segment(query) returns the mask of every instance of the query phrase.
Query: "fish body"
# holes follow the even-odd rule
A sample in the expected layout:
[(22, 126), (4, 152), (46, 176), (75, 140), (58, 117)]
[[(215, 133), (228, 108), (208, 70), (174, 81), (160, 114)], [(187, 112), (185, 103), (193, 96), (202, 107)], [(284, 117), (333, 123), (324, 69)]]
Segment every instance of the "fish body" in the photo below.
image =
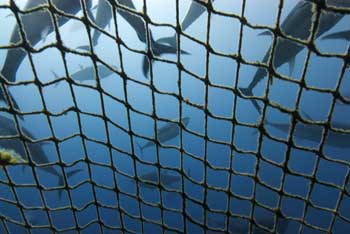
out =
[[(288, 15), (281, 25), (281, 29), (283, 33), (301, 40), (306, 40), (310, 37), (313, 18), (316, 14), (315, 10), (315, 6), (312, 2), (305, 0), (300, 0)], [(274, 53), (273, 62), (274, 67), (277, 68), (286, 63), (289, 63), (291, 73), (293, 70), (296, 56), (304, 47), (304, 46), (288, 39), (277, 38), (277, 41)], [(316, 36), (317, 38), (330, 29), (342, 19), (345, 15), (341, 14), (327, 13), (321, 13), (320, 22)], [(246, 96), (254, 96), (252, 91), (259, 82), (267, 76), (267, 71), (263, 68), (258, 68), (258, 69), (251, 83), (245, 88), (239, 88), (242, 93)], [(335, 6), (350, 7), (350, 2), (348, 3), (338, 0), (332, 0), (327, 2)], [(270, 58), (272, 47), (270, 48), (263, 58), (263, 62), (267, 63)], [(261, 109), (256, 100), (252, 100), (254, 106), (260, 114), (261, 113)]]
[[(149, 172), (151, 173), (146, 173), (139, 176), (139, 177), (141, 180), (141, 181), (140, 185), (143, 187), (154, 189), (155, 185), (148, 184), (146, 183), (142, 183), (142, 181), (149, 182), (154, 184), (158, 184), (159, 182), (158, 172)], [(169, 186), (181, 180), (181, 178), (180, 176), (172, 175), (166, 172), (162, 171), (160, 173), (160, 182), (162, 185)]]
[[(157, 56), (161, 56), (163, 54), (176, 54), (177, 52), (176, 46), (171, 45), (167, 45), (156, 42), (153, 39), (151, 34), (151, 41), (150, 39), (151, 48), (153, 55)], [(147, 78), (147, 74), (149, 70), (149, 62), (146, 56), (143, 59), (143, 73)], [(183, 54), (189, 54), (187, 51), (181, 50), (180, 49), (180, 53)]]
[[(25, 41), (33, 47), (41, 40), (45, 39), (46, 35), (50, 34), (54, 30), (53, 22), (50, 15), (49, 11), (45, 9), (45, 10), (36, 11), (32, 13), (20, 15), (21, 23), (23, 27), (26, 37)], [(7, 80), (11, 82), (16, 82), (16, 74), (19, 67), (23, 60), (28, 53), (20, 48), (15, 48), (13, 49), (9, 49), (6, 56), (4, 64), (1, 71), (1, 75)], [(60, 10), (68, 14), (75, 14), (81, 9), (80, 0), (52, 0), (53, 5)], [(21, 42), (20, 30), (18, 24), (14, 28), (11, 35), (10, 42), (12, 44), (16, 44)], [(28, 10), (34, 7), (37, 7), (44, 4), (47, 5), (47, 0), (28, 0), (23, 10)], [(69, 18), (65, 17), (57, 17), (58, 25), (61, 26), (67, 22)], [(0, 89), (0, 100), (6, 101), (5, 100), (4, 94), (2, 89)], [(85, 0), (88, 8), (90, 8), (92, 3), (91, 0)], [(15, 107), (18, 109), (18, 105), (14, 102)]]
[[(24, 145), (22, 141), (19, 137), (8, 139), (0, 139), (0, 147), (5, 149), (9, 149), (15, 151), (18, 155), (22, 157), (24, 161), (28, 161), (28, 158), (26, 157), (26, 153)], [(50, 163), (47, 156), (42, 148), (43, 143), (27, 143), (30, 152), (31, 158), (35, 164), (46, 164)], [(15, 125), (15, 122), (3, 116), (0, 116), (0, 136), (3, 137), (7, 136), (9, 137), (13, 137), (18, 135), (17, 129)], [(63, 176), (52, 167), (42, 167), (42, 169), (51, 174), (58, 177), (60, 187), (64, 185)], [(23, 134), (31, 139), (35, 139), (28, 130), (22, 127), (21, 130)], [(75, 174), (81, 170), (79, 169), (71, 172), (67, 173), (68, 178), (69, 177)]]
[[(95, 75), (95, 71), (94, 66), (90, 66), (85, 68), (77, 72), (72, 74), (71, 76), (74, 80), (81, 81), (96, 80)], [(97, 65), (98, 73), (100, 79), (102, 79), (107, 77), (112, 74), (113, 74), (113, 71), (110, 70), (106, 67), (102, 65)], [(114, 68), (116, 68), (115, 66)]]
[[(157, 130), (157, 134), (158, 140), (162, 143), (163, 143), (172, 139), (178, 136), (180, 133), (179, 125), (176, 123), (167, 123), (166, 125), (162, 127)], [(154, 143), (153, 141), (149, 141), (149, 142), (142, 146), (138, 145), (142, 154), (146, 148), (148, 148), (154, 145)], [(189, 117), (185, 117), (182, 120), (182, 122), (186, 127), (191, 119)]]
[[(74, 73), (70, 76), (73, 80), (83, 82), (83, 81), (87, 81), (96, 80), (95, 77), (95, 71), (94, 66), (90, 66), (82, 69)], [(100, 79), (103, 79), (113, 74), (113, 71), (112, 71), (103, 65), (97, 65), (98, 73)], [(58, 80), (59, 76), (54, 72), (53, 73), (54, 75)], [(113, 66), (113, 68), (114, 68), (116, 69), (117, 68)], [(58, 85), (58, 83), (55, 84)]]
[[(321, 143), (320, 142), (322, 134), (322, 128), (317, 126), (310, 126), (308, 127), (298, 128), (294, 131), (294, 135), (293, 136), (299, 139), (309, 140), (309, 141), (317, 143)], [(336, 133), (332, 131), (329, 131), (325, 141), (325, 144), (331, 146), (339, 148), (350, 148), (350, 134), (344, 134)], [(275, 128), (280, 130), (282, 132), (289, 132), (290, 124), (286, 123), (267, 122), (267, 124)], [(350, 129), (350, 125), (336, 122), (333, 123), (332, 126), (343, 129), (348, 130)]]

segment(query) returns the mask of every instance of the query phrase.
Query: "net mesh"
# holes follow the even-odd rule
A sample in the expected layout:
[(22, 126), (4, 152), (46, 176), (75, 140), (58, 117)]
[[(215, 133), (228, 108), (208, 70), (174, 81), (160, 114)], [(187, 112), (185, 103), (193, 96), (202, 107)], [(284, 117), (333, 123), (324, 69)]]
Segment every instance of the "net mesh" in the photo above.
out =
[[(1, 190), (11, 193), (10, 197), (0, 195), (0, 230), (5, 233), (36, 233), (41, 230), (57, 233), (148, 233), (152, 230), (169, 233), (205, 232), (212, 233), (284, 233), (283, 226), (288, 222), (287, 233), (346, 233), (345, 229), (336, 226), (350, 227), (349, 194), (349, 160), (338, 159), (326, 153), (326, 144), (329, 134), (349, 135), (350, 130), (332, 125), (332, 117), (338, 101), (350, 103), (340, 92), (341, 84), (345, 78), (348, 55), (341, 53), (323, 53), (314, 45), (322, 11), (344, 14), (350, 13), (348, 9), (329, 5), (322, 1), (314, 1), (314, 14), (310, 38), (302, 40), (284, 34), (279, 27), (285, 0), (278, 1), (276, 28), (252, 24), (245, 15), (248, 0), (242, 1), (239, 15), (215, 10), (212, 2), (192, 0), (205, 9), (207, 20), (205, 41), (185, 33), (181, 28), (180, 1), (176, 0), (176, 26), (154, 22), (144, 11), (148, 13), (147, 0), (142, 2), (142, 11), (133, 10), (117, 1), (108, 1), (112, 8), (111, 26), (115, 31), (115, 35), (101, 28), (89, 18), (87, 1), (79, 1), (84, 14), (80, 17), (66, 13), (55, 6), (54, 0), (27, 10), (20, 9), (12, 0), (7, 4), (1, 4), (0, 9), (12, 11), (18, 24), (22, 39), (28, 36), (21, 23), (21, 15), (47, 9), (54, 23), (55, 41), (38, 49), (25, 40), (15, 44), (0, 45), (1, 51), (22, 48), (25, 52), (34, 75), (34, 80), (12, 82), (1, 76), (0, 82), (8, 102), (11, 89), (25, 85), (34, 85), (38, 90), (43, 109), (35, 111), (26, 111), (14, 108), (13, 102), (1, 107), (1, 112), (12, 116), (18, 133), (10, 136), (1, 134), (1, 139), (18, 138), (23, 142), (34, 183), (19, 182), (13, 179), (11, 166), (2, 168)], [(268, 80), (262, 96), (245, 96), (239, 90), (238, 82), (230, 86), (215, 84), (210, 79), (210, 59), (214, 55), (234, 61), (237, 65), (233, 79), (240, 80), (243, 67), (247, 65), (266, 69)], [(183, 54), (177, 53), (175, 61), (157, 56), (151, 45), (151, 27), (171, 27), (177, 34), (177, 48), (181, 48), (183, 40), (189, 40), (205, 48), (204, 76), (200, 76), (183, 64)], [(153, 63), (149, 62), (149, 82), (141, 81), (125, 71), (125, 51), (145, 55), (150, 62), (158, 61), (176, 66), (177, 76), (177, 92), (168, 92), (160, 90), (155, 83), (156, 68)], [(91, 59), (97, 77), (101, 76), (97, 67), (101, 63), (118, 76), (124, 98), (117, 97), (106, 91), (98, 78), (93, 87), (70, 78), (68, 57), (69, 53)], [(280, 73), (273, 65), (274, 52), (279, 37), (293, 41), (305, 47), (306, 55), (300, 79), (296, 80)], [(240, 21), (237, 53), (229, 54), (217, 51), (210, 45), (211, 19), (217, 15)], [(337, 58), (342, 60), (341, 70), (334, 89), (328, 89), (307, 85), (306, 78), (312, 54), (325, 58)], [(270, 29), (273, 35), (271, 58), (265, 63), (247, 61), (242, 52), (245, 27), (253, 30)], [(164, 95), (175, 99), (178, 104), (178, 120), (186, 117), (186, 109), (192, 108), (204, 116), (204, 129), (202, 133), (194, 130), (179, 121), (163, 118), (157, 114), (157, 95)], [(122, 38), (117, 15), (123, 11), (142, 18), (146, 28), (146, 51), (134, 49)], [(50, 48), (58, 48), (65, 68), (65, 76), (45, 83), (39, 77), (33, 56)], [(299, 109), (303, 93), (307, 90), (329, 94), (332, 98), (326, 121), (314, 121), (301, 115)], [(65, 45), (58, 21), (61, 16), (83, 22), (90, 44), (90, 52), (73, 49)], [(51, 112), (47, 102), (44, 89), (62, 81), (67, 82), (74, 104), (61, 112)], [(272, 79), (285, 81), (297, 86), (295, 108), (289, 109), (269, 99)], [(91, 35), (94, 30), (98, 30), (106, 37), (114, 41), (119, 59), (120, 68), (113, 67), (96, 53)], [(209, 107), (210, 91), (213, 87), (233, 95), (232, 117), (217, 116)], [(49, 136), (34, 140), (24, 133), (19, 116), (41, 115), (48, 125)], [(284, 139), (274, 136), (264, 122), (268, 117), (268, 109), (278, 110), (289, 118), (289, 132)], [(293, 137), (300, 124), (321, 127), (320, 141), (318, 147), (300, 146)], [(131, 104), (128, 86), (131, 82), (151, 91), (152, 109), (149, 114)], [(240, 121), (237, 113), (239, 101), (257, 99), (263, 108), (257, 123)], [(30, 155), (30, 145), (50, 141), (57, 155), (57, 161), (38, 165)], [(184, 76), (191, 76), (204, 86), (204, 104), (196, 103), (183, 96)], [(90, 112), (81, 107), (74, 87), (83, 87), (91, 91), (96, 91), (101, 109), (100, 113)], [(78, 125), (77, 131), (68, 136), (61, 138), (55, 129), (54, 119), (71, 113), (76, 116)], [(153, 168), (159, 179), (168, 172), (181, 177), (180, 186), (175, 189), (168, 186), (160, 180), (152, 181), (142, 178), (141, 165)], [(163, 145), (159, 131), (162, 122), (178, 124), (180, 130), (178, 146)], [(63, 176), (65, 186), (44, 185), (37, 168), (55, 167)], [(83, 158), (67, 161), (61, 148), (64, 143), (80, 136)], [(141, 134), (134, 127), (132, 119), (135, 115), (152, 118), (154, 139)], [(210, 120), (222, 121), (229, 124), (229, 141), (219, 140), (210, 136)], [(228, 166), (220, 167), (211, 162), (209, 149), (213, 144), (224, 147), (229, 157)], [(105, 132), (105, 140), (92, 137), (84, 131), (84, 122), (82, 115), (98, 121)], [(242, 140), (258, 142), (255, 150), (248, 150), (238, 146), (240, 128), (252, 129), (257, 132), (255, 137)], [(115, 121), (108, 113), (107, 98), (124, 107), (125, 126)], [(308, 174), (296, 170), (304, 160), (299, 160), (293, 169), (294, 155), (301, 151), (315, 157)], [(153, 162), (143, 158), (136, 144), (141, 139), (154, 142), (155, 156)], [(283, 146), (283, 159), (279, 161), (266, 156), (263, 145), (272, 142)], [(203, 140), (203, 151), (201, 155), (187, 150), (184, 138), (189, 135)], [(343, 171), (343, 176), (338, 184), (322, 177), (328, 163)], [(162, 163), (161, 152), (164, 148), (179, 154), (179, 164), (176, 168)], [(108, 164), (90, 158), (89, 146), (92, 142), (96, 147), (105, 146)], [(87, 178), (74, 183), (69, 182), (68, 174), (71, 169), (80, 166), (86, 168)], [(50, 204), (48, 194), (62, 190), (65, 195), (65, 203), (56, 207)], [(37, 195), (35, 205), (28, 205), (21, 195), (21, 189), (35, 189)], [(200, 179), (186, 168), (187, 159), (197, 161), (203, 171)], [(115, 129), (126, 136), (128, 148), (116, 146), (112, 136)], [(252, 185), (248, 196), (235, 192), (236, 181), (240, 180)], [(308, 188), (306, 193), (300, 194), (287, 189), (291, 179)], [(158, 199), (151, 201), (143, 194), (141, 184), (152, 186)], [(93, 170), (99, 167), (111, 181), (109, 185), (100, 183)], [(61, 213), (71, 217), (70, 223), (63, 227), (55, 221), (55, 214)], [(171, 207), (166, 200), (168, 194), (178, 195), (180, 209)], [(210, 179), (213, 175), (220, 178), (220, 172), (225, 178), (227, 186), (214, 186)], [(264, 180), (264, 170), (272, 170), (277, 181), (274, 185)], [(130, 172), (120, 169), (116, 157), (130, 161)], [(214, 192), (225, 202), (225, 206), (216, 208), (211, 201)], [(41, 212), (44, 221), (34, 224), (29, 212)], [(247, 165), (239, 158), (249, 158), (252, 163), (251, 172), (236, 169)], [(330, 205), (318, 201), (315, 193), (329, 194)], [(297, 215), (290, 215), (284, 204), (302, 207)], [(75, 202), (78, 188), (79, 201), (91, 195), (92, 199), (80, 206)], [(274, 205), (261, 199), (261, 190), (274, 199)], [(99, 198), (101, 190), (109, 194), (110, 203)], [(269, 225), (260, 220), (261, 214), (272, 219)], [(200, 188), (202, 196), (196, 196), (190, 187)], [(80, 216), (85, 214), (91, 218), (84, 223)], [(327, 223), (318, 222), (312, 215), (323, 218)], [(135, 182), (125, 187), (124, 181)], [(12, 216), (7, 214), (10, 210), (18, 215)], [(220, 217), (220, 221), (214, 221), (213, 216)], [(178, 220), (176, 224), (170, 222), (171, 218)], [(157, 218), (149, 214), (149, 210), (155, 213)], [(84, 212), (93, 213), (92, 218)], [(241, 211), (233, 209), (237, 205)], [(113, 217), (113, 222), (107, 216)]]

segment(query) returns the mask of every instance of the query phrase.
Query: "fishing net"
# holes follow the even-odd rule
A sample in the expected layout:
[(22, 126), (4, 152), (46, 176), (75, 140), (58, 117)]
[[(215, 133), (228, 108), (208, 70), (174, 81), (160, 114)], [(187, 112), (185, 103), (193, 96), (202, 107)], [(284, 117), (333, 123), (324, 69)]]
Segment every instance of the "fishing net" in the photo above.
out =
[[(20, 48), (26, 52), (27, 65), (32, 71), (33, 79), (10, 81), (1, 75), (0, 83), (8, 104), (0, 106), (1, 112), (12, 120), (19, 134), (13, 135), (1, 134), (0, 139), (20, 139), (25, 147), (26, 161), (17, 166), (1, 166), (0, 211), (0, 233), (263, 233), (346, 233), (350, 226), (349, 149), (330, 151), (326, 143), (330, 135), (345, 137), (350, 134), (350, 129), (333, 125), (337, 102), (350, 104), (341, 91), (341, 86), (346, 80), (348, 55), (344, 53), (324, 53), (317, 47), (316, 36), (322, 12), (349, 14), (348, 9), (327, 4), (323, 1), (312, 1), (313, 13), (310, 36), (304, 40), (286, 35), (280, 27), (284, 7), (287, 1), (276, 1), (275, 27), (252, 23), (246, 15), (248, 5), (261, 4), (257, 1), (239, 1), (239, 11), (231, 12), (216, 8), (213, 2), (194, 0), (204, 10), (205, 26), (205, 37), (199, 38), (182, 30), (181, 23), (183, 13), (180, 12), (182, 1), (174, 0), (174, 24), (158, 22), (148, 15), (148, 1), (140, 1), (142, 10), (135, 10), (116, 1), (108, 1), (112, 9), (111, 30), (101, 28), (89, 16), (86, 1), (80, 0), (82, 15), (68, 14), (54, 6), (54, 0), (27, 10), (19, 7), (12, 1), (0, 4), (0, 11), (11, 13), (18, 24), (22, 42), (0, 45), (1, 52)], [(281, 38), (297, 43), (302, 47), (305, 58), (300, 70), (300, 78), (296, 79), (280, 72), (273, 64), (275, 46)], [(48, 10), (54, 26), (53, 41), (38, 48), (24, 40), (28, 35), (20, 21), (22, 15)], [(199, 59), (178, 52), (171, 58), (158, 56), (152, 47), (152, 31), (165, 29), (177, 34), (176, 47), (185, 50), (183, 41), (204, 50)], [(98, 65), (106, 66), (118, 82), (108, 90), (99, 78), (91, 85), (71, 79), (71, 55), (79, 56), (92, 64), (96, 78), (100, 76)], [(263, 62), (254, 62), (244, 56), (245, 36), (252, 30), (271, 30), (271, 59)], [(222, 52), (214, 46), (212, 22), (217, 16), (240, 23), (237, 29), (237, 52)], [(308, 82), (309, 70), (316, 55), (320, 59), (336, 59), (340, 64), (333, 78), (334, 88), (319, 87)], [(142, 18), (146, 30), (144, 50), (125, 40), (119, 16), (123, 12)], [(65, 70), (59, 78), (44, 82), (39, 69), (51, 69), (37, 67), (34, 58), (49, 49), (56, 49)], [(307, 91), (328, 96), (330, 101), (324, 119), (316, 121), (306, 117), (301, 113), (303, 96)], [(67, 34), (63, 35), (58, 20), (65, 17), (83, 24), (83, 32), (88, 34), (89, 51), (67, 46)], [(248, 67), (265, 69), (267, 73), (261, 95), (247, 96), (240, 91), (241, 81), (250, 78), (243, 72)], [(46, 89), (59, 83), (65, 86), (72, 100), (62, 111), (54, 112)], [(294, 86), (294, 104), (290, 109), (271, 98), (272, 82), (283, 82), (282, 87)], [(111, 40), (116, 47), (103, 49), (116, 55), (117, 59), (105, 59), (93, 44), (92, 34), (97, 29), (106, 40)], [(174, 122), (180, 131), (176, 145), (169, 145), (160, 141), (160, 127)], [(318, 145), (300, 144), (295, 137), (297, 132), (312, 127), (320, 129)], [(30, 144), (50, 144), (51, 163), (37, 164)], [(159, 89), (158, 73), (159, 64), (165, 64), (174, 73), (173, 88)], [(32, 93), (20, 87), (29, 87), (36, 90), (37, 98), (42, 105), (33, 109), (23, 108), (23, 103), (16, 109), (13, 101), (27, 95), (30, 100)], [(278, 135), (266, 122), (272, 112), (283, 117), (289, 125), (288, 133)], [(63, 176), (64, 186), (55, 186), (52, 177), (49, 184), (40, 170), (51, 166)], [(133, 88), (149, 95), (151, 109), (146, 109), (136, 103)], [(94, 97), (95, 109), (86, 109), (77, 87), (82, 88)], [(226, 114), (217, 114), (212, 101), (215, 97), (231, 103)], [(33, 139), (24, 133), (23, 126), (31, 133), (40, 126), (34, 122), (47, 126), (47, 135)], [(213, 82), (212, 75), (227, 72), (231, 82), (227, 85)], [(211, 69), (213, 59), (221, 59), (230, 68), (221, 70)], [(142, 77), (141, 59), (147, 57), (149, 68), (148, 80)], [(168, 117), (160, 106), (160, 101), (174, 108), (175, 118)], [(180, 178), (177, 188), (169, 186), (165, 178), (169, 174)], [(201, 100), (196, 102), (190, 91), (185, 91), (187, 85), (194, 90), (200, 90)], [(261, 115), (257, 115), (251, 104), (251, 100), (257, 100), (262, 109)], [(145, 168), (161, 180), (142, 179)], [(153, 148), (140, 151), (139, 143), (153, 142)], [(84, 176), (68, 177), (73, 169), (81, 169)], [(76, 120), (75, 126), (62, 122), (67, 116)], [(103, 137), (94, 137), (88, 126), (92, 126), (92, 131), (103, 131)], [(256, 115), (256, 119), (244, 117), (245, 110)], [(55, 102), (65, 99), (66, 93), (58, 93)], [(71, 134), (61, 136), (61, 128), (71, 130)], [(150, 133), (145, 135), (142, 129), (152, 125)], [(189, 125), (180, 120), (186, 117), (192, 118)], [(197, 73), (196, 63), (201, 63), (202, 73)], [(196, 129), (190, 126), (198, 121), (202, 127)], [(23, 178), (22, 166), (31, 177)], [(226, 136), (222, 138), (214, 133), (217, 129)], [(57, 192), (64, 194), (58, 202)], [(140, 56), (135, 63), (132, 56)], [(226, 163), (219, 163), (221, 157)], [(111, 93), (119, 91), (119, 96)], [(70, 145), (67, 151), (65, 144)]]

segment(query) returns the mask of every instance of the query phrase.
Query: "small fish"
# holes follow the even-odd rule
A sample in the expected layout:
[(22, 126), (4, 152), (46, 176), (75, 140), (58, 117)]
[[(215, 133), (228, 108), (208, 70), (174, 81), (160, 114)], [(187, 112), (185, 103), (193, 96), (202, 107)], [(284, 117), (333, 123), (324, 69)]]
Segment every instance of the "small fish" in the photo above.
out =
[[(300, 0), (288, 15), (281, 25), (282, 31), (287, 35), (303, 40), (307, 40), (310, 35), (313, 18), (316, 13), (314, 10), (314, 3), (308, 0)], [(279, 38), (278, 39), (274, 53), (273, 66), (277, 68), (286, 63), (289, 63), (290, 74), (294, 70), (295, 58), (298, 53), (304, 49), (302, 45), (287, 39)], [(325, 13), (321, 15), (320, 23), (316, 37), (317, 38), (330, 29), (346, 15), (342, 14)], [(244, 96), (253, 96), (253, 90), (258, 83), (268, 75), (264, 68), (258, 68), (258, 69), (251, 83), (245, 88), (238, 88)], [(334, 6), (350, 7), (350, 2), (347, 3), (342, 0), (331, 0), (326, 3), (330, 4)], [(251, 99), (252, 102), (256, 110), (261, 114), (261, 108), (256, 99)], [(263, 58), (263, 62), (266, 63), (269, 61), (272, 48), (270, 48)], [(267, 35), (267, 32), (263, 32), (262, 35)]]
[[(18, 134), (17, 129), (15, 125), (15, 122), (3, 116), (0, 116), (0, 147), (6, 149), (10, 149), (16, 152), (20, 156), (21, 156), (24, 161), (28, 161), (28, 158), (26, 158), (26, 152), (23, 143), (19, 137), (15, 137), (19, 135)], [(45, 164), (50, 163), (47, 156), (43, 150), (42, 147), (43, 144), (35, 143), (27, 143), (30, 152), (31, 158), (36, 164)], [(59, 186), (63, 186), (64, 184), (63, 176), (52, 167), (41, 167), (42, 169), (51, 174), (58, 177), (59, 183), (58, 181)], [(29, 131), (22, 127), (21, 130), (25, 136), (31, 139), (36, 140)], [(81, 169), (77, 169), (67, 173), (67, 177), (70, 177), (81, 171)], [(62, 190), (59, 190), (59, 196), (61, 197)], [(3, 137), (10, 137), (7, 139), (1, 138)]]
[[(176, 123), (167, 123), (166, 125), (162, 127), (157, 130), (157, 135), (160, 142), (163, 143), (172, 139), (179, 135), (180, 133), (179, 125)], [(147, 148), (148, 148), (154, 145), (154, 143), (155, 142), (151, 141), (145, 144), (146, 145), (140, 146), (137, 142), (137, 144), (143, 156), (143, 151)], [(186, 127), (191, 119), (189, 117), (186, 117), (182, 118), (182, 122)]]
[[(20, 14), (21, 23), (25, 32), (27, 42), (33, 47), (40, 41), (46, 38), (46, 36), (52, 32), (54, 28), (50, 13), (46, 9), (44, 10), (36, 11), (29, 14)], [(28, 53), (20, 48), (15, 48), (7, 51), (4, 64), (0, 72), (4, 79), (11, 82), (16, 82), (16, 74), (20, 65), (27, 54)], [(64, 0), (53, 0), (52, 3), (60, 10), (69, 14), (76, 14), (81, 9), (80, 0), (72, 0), (68, 1)], [(18, 24), (12, 30), (10, 41), (11, 45), (18, 43), (22, 40)], [(28, 0), (23, 10), (28, 10), (43, 4), (47, 4), (47, 0)], [(64, 25), (70, 18), (65, 17), (57, 17), (58, 26)], [(0, 100), (5, 101), (5, 97), (2, 88), (0, 88)], [(91, 0), (85, 0), (87, 7), (90, 10), (92, 2)], [(11, 98), (15, 108), (19, 109), (17, 104), (11, 96)]]
[[(95, 70), (94, 66), (91, 66), (84, 68), (81, 66), (80, 67), (81, 70), (80, 70), (74, 73), (70, 76), (73, 80), (78, 81), (85, 81), (96, 80), (95, 74)], [(100, 79), (103, 79), (115, 73), (103, 65), (97, 65), (98, 73)], [(58, 79), (61, 77), (53, 71), (52, 70), (53, 75)], [(117, 67), (113, 66), (111, 66), (115, 69), (117, 69)], [(55, 86), (56, 86), (60, 83), (56, 83)]]

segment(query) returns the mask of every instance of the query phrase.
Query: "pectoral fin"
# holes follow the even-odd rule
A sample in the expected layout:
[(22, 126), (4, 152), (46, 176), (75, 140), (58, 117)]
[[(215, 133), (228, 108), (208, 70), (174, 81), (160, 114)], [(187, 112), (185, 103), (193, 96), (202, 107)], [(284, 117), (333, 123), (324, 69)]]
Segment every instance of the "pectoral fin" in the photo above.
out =
[(293, 73), (295, 65), (295, 57), (293, 57), (289, 62), (289, 75), (291, 76)]
[(273, 34), (271, 31), (267, 30), (265, 31), (264, 31), (258, 34), (258, 36), (271, 36), (272, 38)]
[(80, 30), (84, 28), (84, 26), (80, 21), (76, 20), (75, 19), (69, 27), (69, 31), (72, 32), (74, 32)]
[(323, 37), (322, 36), (322, 40), (328, 39), (349, 40), (350, 40), (350, 31), (341, 31), (339, 32), (331, 33)]
[[(59, 78), (58, 74), (53, 71), (51, 71), (51, 72), (57, 80), (58, 78), (59, 80)], [(56, 82), (54, 85), (54, 87), (58, 87), (57, 86), (59, 83), (60, 82)]]
[(43, 42), (44, 43), (45, 42), (47, 37), (49, 33), (50, 27), (48, 26), (46, 27), (45, 27), (43, 31), (41, 33), (41, 39)]
[(303, 114), (308, 120), (313, 121), (313, 120), (309, 114), (308, 114), (304, 111), (302, 111)]

